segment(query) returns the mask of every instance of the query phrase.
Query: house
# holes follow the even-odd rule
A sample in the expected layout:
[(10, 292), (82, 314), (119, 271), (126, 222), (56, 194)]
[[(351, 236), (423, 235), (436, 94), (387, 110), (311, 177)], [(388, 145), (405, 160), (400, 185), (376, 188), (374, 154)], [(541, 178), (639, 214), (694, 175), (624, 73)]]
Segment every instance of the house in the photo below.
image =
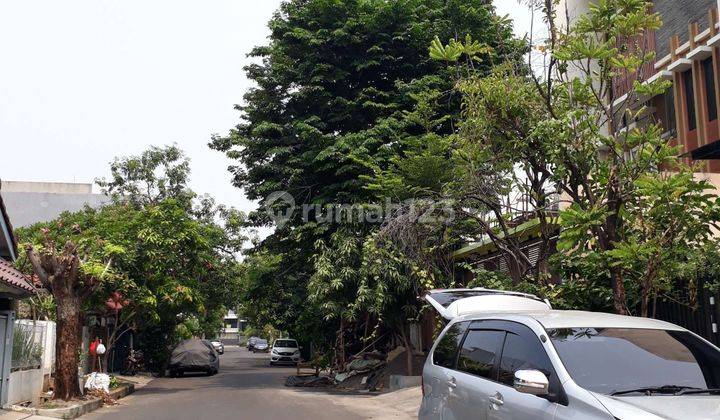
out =
[[(720, 0), (653, 0), (653, 7), (663, 20), (663, 26), (656, 31), (645, 33), (641, 43), (648, 49), (656, 52), (656, 58), (641, 69), (643, 79), (651, 81), (662, 79), (672, 82), (672, 88), (657, 96), (636, 98), (628, 94), (637, 75), (620, 75), (613, 80), (611, 97), (617, 116), (606, 129), (619, 132), (653, 122), (661, 123), (664, 138), (681, 149), (681, 156), (698, 167), (696, 177), (708, 180), (720, 193), (720, 123), (718, 119), (720, 104), (720, 22), (718, 15)], [(464, 284), (472, 278), (472, 273), (462, 268), (466, 265), (477, 268), (508, 273), (512, 270), (507, 260), (489, 238), (481, 238), (478, 242), (465, 246), (452, 254), (458, 265), (458, 280)], [(531, 262), (536, 263), (541, 240), (536, 220), (510, 214), (512, 220), (517, 219), (510, 232), (521, 244), (521, 248)], [(556, 25), (561, 28), (571, 25), (581, 16), (589, 11), (590, 5), (596, 0), (561, 0), (558, 5)], [(645, 109), (636, 119), (627, 119), (626, 108), (636, 110)], [(559, 227), (550, 236), (549, 248), (554, 248)]]
[(229, 310), (227, 314), (224, 317), (223, 323), (223, 327), (220, 338), (225, 341), (232, 344), (237, 344), (239, 337), (242, 333), (247, 325), (247, 320), (239, 318), (235, 311)]
[(4, 181), (0, 182), (0, 193), (4, 200), (8, 213), (16, 227), (26, 227), (41, 222), (45, 222), (55, 219), (63, 212), (77, 212), (88, 206), (96, 208), (108, 203), (111, 199), (103, 194), (93, 193), (93, 185), (89, 183), (37, 182), (17, 181)]
[(11, 362), (15, 313), (18, 301), (23, 298), (31, 296), (35, 293), (35, 288), (26, 276), (14, 268), (12, 262), (17, 258), (18, 252), (9, 216), (0, 196), (0, 380), (0, 406), (7, 404), (10, 385)]
[[(643, 125), (650, 121), (660, 122), (665, 136), (672, 143), (679, 146), (683, 157), (699, 165), (698, 176), (708, 180), (720, 191), (720, 126), (718, 122), (718, 111), (720, 104), (720, 25), (718, 17), (719, 0), (655, 0), (652, 5), (663, 21), (663, 26), (656, 31), (646, 33), (641, 41), (645, 48), (656, 52), (655, 60), (646, 64), (641, 70), (644, 79), (650, 81), (664, 79), (672, 82), (672, 88), (663, 94), (652, 97), (629, 98), (627, 94), (632, 87), (636, 75), (617, 76), (613, 82), (612, 97), (614, 108), (619, 110), (613, 125), (613, 130), (623, 130)], [(558, 15), (569, 16), (571, 21), (587, 11), (592, 0), (562, 0)], [(634, 120), (627, 119), (622, 111), (626, 108), (638, 110), (645, 107), (646, 112)]]

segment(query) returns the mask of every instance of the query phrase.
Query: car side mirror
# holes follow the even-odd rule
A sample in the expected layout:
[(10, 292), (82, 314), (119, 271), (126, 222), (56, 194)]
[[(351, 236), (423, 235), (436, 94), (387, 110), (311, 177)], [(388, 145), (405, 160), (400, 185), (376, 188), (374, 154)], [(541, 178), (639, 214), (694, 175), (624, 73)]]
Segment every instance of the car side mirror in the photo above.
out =
[(301, 346), (299, 346), (298, 349), (301, 350), (304, 348)]
[(544, 396), (549, 394), (549, 381), (545, 374), (537, 370), (520, 370), (515, 373), (514, 385), (514, 389), (521, 393), (539, 396)]

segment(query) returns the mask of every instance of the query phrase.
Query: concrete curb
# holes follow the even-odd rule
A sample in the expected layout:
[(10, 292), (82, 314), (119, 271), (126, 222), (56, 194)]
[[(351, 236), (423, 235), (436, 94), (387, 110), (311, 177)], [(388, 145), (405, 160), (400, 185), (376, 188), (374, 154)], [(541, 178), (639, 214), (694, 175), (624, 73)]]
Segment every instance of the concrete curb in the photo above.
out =
[(416, 387), (421, 385), (421, 376), (410, 376), (394, 375), (390, 375), (389, 380), (389, 390), (395, 390)]
[[(69, 407), (56, 408), (52, 409), (48, 408), (34, 408), (11, 405), (7, 409), (14, 411), (28, 414), (61, 419), (73, 419), (96, 410), (103, 406), (102, 400), (98, 398), (92, 398), (80, 403)], [(124, 383), (117, 388), (109, 392), (110, 397), (114, 399), (120, 399), (134, 392), (135, 388), (134, 384)]]

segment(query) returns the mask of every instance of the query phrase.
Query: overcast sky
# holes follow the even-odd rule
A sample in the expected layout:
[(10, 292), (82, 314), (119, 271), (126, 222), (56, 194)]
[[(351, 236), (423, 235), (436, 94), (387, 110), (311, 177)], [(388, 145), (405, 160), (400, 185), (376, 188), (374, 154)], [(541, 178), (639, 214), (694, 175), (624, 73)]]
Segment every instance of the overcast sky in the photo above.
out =
[[(37, 181), (90, 182), (97, 176), (107, 175), (109, 163), (114, 157), (139, 153), (149, 146), (176, 143), (191, 157), (193, 189), (200, 193), (209, 193), (220, 202), (248, 210), (254, 206), (244, 198), (241, 191), (231, 186), (227, 167), (230, 163), (223, 155), (206, 147), (212, 133), (224, 133), (238, 122), (239, 115), (233, 108), (249, 85), (241, 69), (248, 61), (246, 55), (253, 46), (265, 43), (268, 32), (266, 24), (281, 0), (220, 0), (200, 1), (170, 0), (23, 0), (0, 2), (0, 158), (0, 179)], [(529, 13), (514, 0), (495, 0), (499, 14), (511, 14), (516, 21), (516, 33), (523, 36), (529, 29)]]

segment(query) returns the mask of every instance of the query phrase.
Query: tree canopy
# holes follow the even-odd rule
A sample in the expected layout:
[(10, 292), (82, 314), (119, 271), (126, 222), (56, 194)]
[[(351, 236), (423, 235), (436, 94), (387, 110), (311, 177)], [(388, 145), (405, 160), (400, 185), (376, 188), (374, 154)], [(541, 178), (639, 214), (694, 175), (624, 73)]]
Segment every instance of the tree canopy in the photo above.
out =
[[(270, 215), (280, 203), (267, 199), (276, 191), (288, 192), (296, 206), (313, 206), (307, 210), (297, 210), (253, 251), (246, 289), (252, 291), (253, 304), (264, 313), (274, 313), (276, 327), (295, 332), (315, 328), (321, 340), (334, 338), (337, 325), (308, 320), (338, 319), (336, 315), (353, 316), (350, 311), (328, 314), (348, 302), (364, 301), (363, 310), (370, 311), (369, 289), (360, 297), (356, 286), (371, 283), (376, 297), (389, 285), (380, 275), (363, 267), (363, 259), (370, 258), (369, 244), (378, 244), (371, 237), (380, 225), (355, 218), (340, 223), (319, 221), (336, 205), (354, 205), (367, 209), (387, 197), (386, 186), (374, 187), (376, 177), (390, 165), (416, 150), (419, 156), (410, 165), (427, 171), (417, 179), (418, 187), (431, 188), (442, 180), (446, 168), (442, 159), (422, 160), (419, 155), (424, 147), (447, 153), (451, 144), (435, 141), (452, 132), (459, 112), (459, 97), (452, 91), (455, 73), (463, 70), (435, 61), (427, 54), (430, 43), (437, 37), (445, 41), (468, 33), (481, 54), (471, 63), (478, 72), (487, 72), (494, 64), (523, 57), (524, 43), (513, 38), (511, 22), (496, 15), (491, 2), (484, 0), (402, 0), (398, 1), (368, 0), (333, 1), (325, 0), (286, 1), (268, 24), (271, 30), (269, 45), (256, 47), (249, 55), (260, 61), (245, 68), (248, 78), (255, 83), (237, 107), (242, 121), (226, 136), (215, 136), (209, 145), (237, 162), (231, 167), (235, 185), (261, 205), (248, 219), (255, 225), (273, 225)], [(275, 287), (256, 283), (268, 277)], [(319, 302), (334, 295), (335, 302)], [(411, 291), (410, 282), (399, 290)]]
[[(237, 258), (244, 242), (244, 215), (234, 209), (216, 205), (212, 199), (193, 200), (196, 195), (186, 186), (189, 173), (183, 152), (174, 147), (150, 149), (139, 158), (117, 159), (112, 166), (114, 185), (111, 189), (114, 200), (110, 204), (96, 209), (88, 207), (76, 213), (64, 213), (55, 220), (18, 230), (20, 241), (46, 252), (49, 246), (60, 247), (66, 243), (74, 244), (79, 260), (79, 270), (85, 277), (97, 280), (87, 285), (87, 295), (80, 304), (85, 315), (117, 316), (113, 338), (131, 329), (143, 337), (140, 341), (155, 368), (161, 368), (170, 348), (178, 338), (176, 328), (192, 319), (191, 335), (215, 337), (220, 331), (222, 318), (228, 309), (235, 308), (239, 294), (240, 268)], [(170, 182), (162, 172), (174, 173)]]

